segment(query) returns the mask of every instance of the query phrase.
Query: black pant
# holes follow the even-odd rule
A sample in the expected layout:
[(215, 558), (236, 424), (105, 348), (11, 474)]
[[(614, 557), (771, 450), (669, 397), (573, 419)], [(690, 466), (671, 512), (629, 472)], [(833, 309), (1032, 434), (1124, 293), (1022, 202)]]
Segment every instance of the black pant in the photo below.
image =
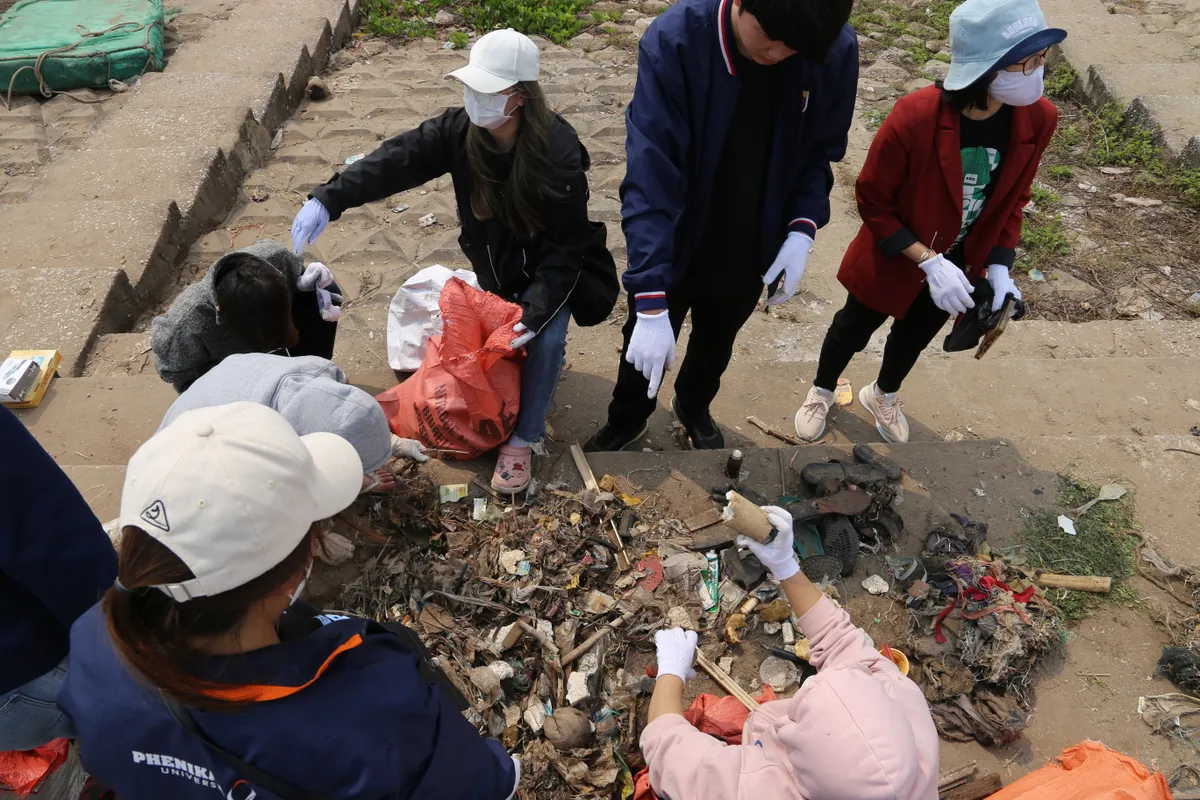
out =
[[(926, 285), (903, 317), (894, 321), (887, 339), (882, 362), (876, 385), (882, 393), (896, 392), (915, 364), (921, 352), (930, 344), (950, 316), (934, 304)], [(865, 348), (871, 336), (889, 316), (871, 309), (849, 294), (846, 303), (836, 314), (824, 340), (814, 385), (821, 389), (834, 390), (838, 379), (854, 355)]]
[[(300, 356), (313, 355), (332, 360), (338, 323), (325, 321), (320, 315), (315, 291), (301, 291), (297, 290), (292, 292), (292, 321), (299, 334), (299, 341), (297, 345), (288, 349), (290, 356)], [(334, 282), (327, 288), (332, 292), (340, 294), (340, 290)]]
[[(681, 411), (690, 417), (704, 417), (719, 390), (721, 376), (729, 364), (736, 335), (752, 313), (763, 291), (761, 282), (742, 287), (724, 297), (698, 293), (685, 287), (668, 292), (668, 313), (676, 339), (689, 310), (692, 317), (692, 330), (687, 350), (674, 383)], [(623, 429), (639, 430), (656, 408), (656, 400), (647, 396), (649, 381), (625, 357), (637, 318), (632, 294), (629, 299), (629, 315), (623, 330), (624, 339), (617, 381), (609, 408), (608, 422)]]

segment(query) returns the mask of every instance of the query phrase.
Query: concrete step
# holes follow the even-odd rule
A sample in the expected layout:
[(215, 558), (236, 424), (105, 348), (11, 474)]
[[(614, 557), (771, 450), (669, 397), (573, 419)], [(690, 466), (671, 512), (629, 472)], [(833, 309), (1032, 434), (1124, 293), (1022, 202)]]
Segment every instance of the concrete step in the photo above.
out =
[(92, 511), (103, 524), (118, 517), (120, 509), (120, 501), (126, 468), (124, 464), (95, 466), (75, 464), (66, 464), (61, 467), (88, 503)]
[(154, 355), (150, 348), (150, 331), (136, 333), (120, 333), (108, 334), (97, 337), (82, 373), (83, 377), (105, 377), (135, 375), (147, 375), (156, 376)]
[(39, 442), (60, 464), (99, 466), (126, 463), (135, 450), (157, 429), (164, 413), (177, 396), (174, 389), (154, 375), (105, 377), (59, 378), (54, 380), (39, 407), (15, 412)]

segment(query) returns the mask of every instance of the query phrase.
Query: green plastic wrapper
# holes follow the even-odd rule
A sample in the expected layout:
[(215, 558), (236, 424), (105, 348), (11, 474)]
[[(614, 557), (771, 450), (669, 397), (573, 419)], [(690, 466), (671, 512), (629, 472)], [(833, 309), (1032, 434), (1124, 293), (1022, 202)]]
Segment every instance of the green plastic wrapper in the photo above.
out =
[(161, 0), (19, 0), (0, 20), (0, 96), (40, 93), (44, 90), (63, 91), (82, 88), (108, 88), (110, 78), (125, 81), (148, 71), (160, 71), (163, 67), (164, 8)]

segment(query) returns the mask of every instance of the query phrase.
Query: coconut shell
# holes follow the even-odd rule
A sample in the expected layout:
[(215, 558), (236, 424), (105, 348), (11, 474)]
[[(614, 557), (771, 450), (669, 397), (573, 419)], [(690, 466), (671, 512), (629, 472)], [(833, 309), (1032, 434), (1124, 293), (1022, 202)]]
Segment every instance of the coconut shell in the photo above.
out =
[(546, 718), (544, 724), (544, 735), (558, 751), (562, 752), (589, 747), (593, 735), (591, 723), (586, 714), (574, 708), (563, 707), (556, 710), (552, 716)]

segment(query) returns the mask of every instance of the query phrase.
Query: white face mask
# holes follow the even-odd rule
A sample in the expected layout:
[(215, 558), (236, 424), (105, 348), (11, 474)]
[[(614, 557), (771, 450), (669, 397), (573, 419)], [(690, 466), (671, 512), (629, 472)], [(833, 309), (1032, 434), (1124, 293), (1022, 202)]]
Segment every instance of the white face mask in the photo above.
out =
[(288, 596), (289, 606), (295, 603), (303, 591), (310, 576), (313, 566), (313, 562), (310, 561), (306, 570), (305, 575), (295, 590)]
[(509, 99), (509, 95), (479, 93), (464, 84), (464, 103), (467, 114), (473, 124), (486, 129), (495, 129), (503, 125), (511, 118), (511, 114), (504, 114)]
[(1044, 91), (1044, 67), (1040, 66), (1031, 74), (1027, 76), (1021, 72), (999, 71), (993, 79), (989, 87), (989, 94), (998, 101), (1011, 106), (1029, 106), (1036, 102), (1042, 95)]

